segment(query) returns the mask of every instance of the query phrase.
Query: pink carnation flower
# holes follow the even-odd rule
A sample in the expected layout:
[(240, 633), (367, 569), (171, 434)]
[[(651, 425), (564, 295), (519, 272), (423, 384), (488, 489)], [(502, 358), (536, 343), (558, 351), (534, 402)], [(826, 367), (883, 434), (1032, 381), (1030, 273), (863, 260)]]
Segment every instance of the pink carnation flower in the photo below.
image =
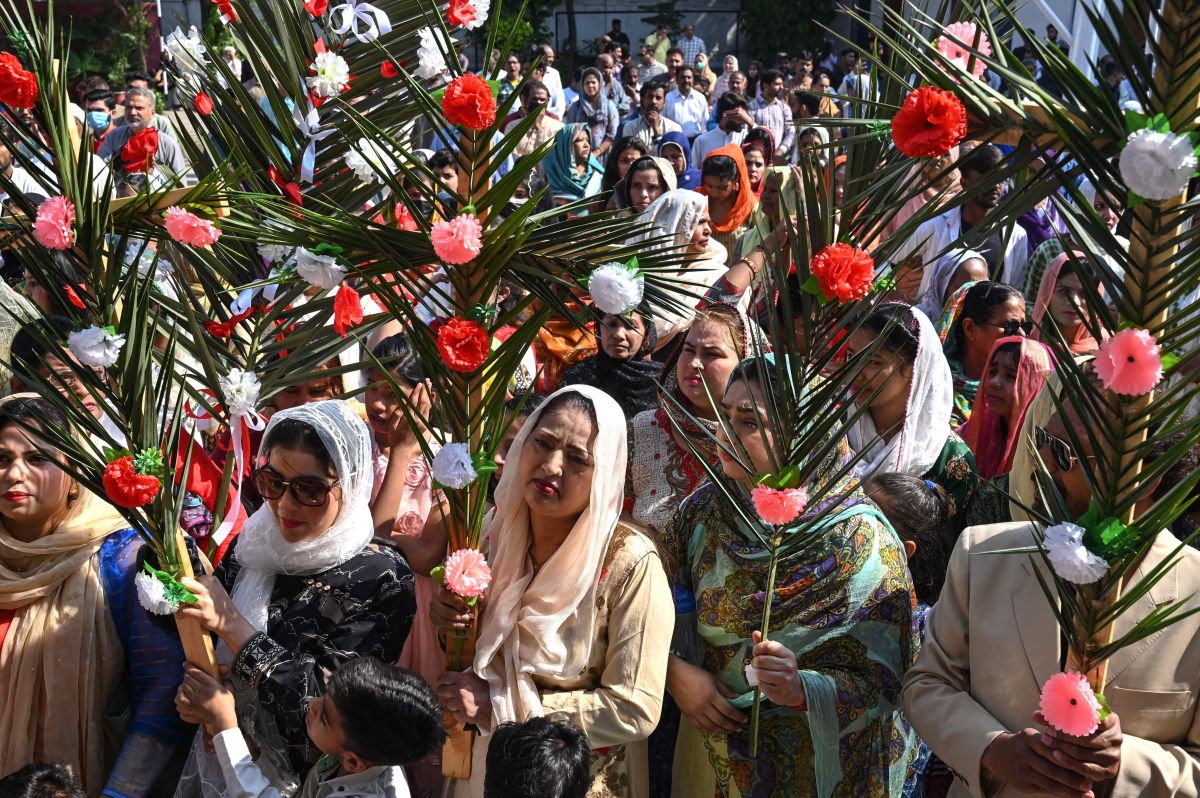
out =
[(1119, 332), (1101, 344), (1095, 355), (1094, 367), (1105, 388), (1122, 395), (1137, 396), (1151, 392), (1163, 376), (1163, 367), (1159, 347), (1154, 338), (1148, 331), (1141, 329), (1127, 329)]
[[(982, 78), (987, 66), (978, 55), (989, 56), (993, 53), (986, 33), (979, 31), (973, 22), (956, 22), (945, 27), (944, 34), (937, 40), (937, 49), (942, 55), (965, 71), (973, 52), (977, 55), (971, 69), (976, 78)], [(980, 42), (975, 47), (975, 39), (978, 34)]]
[(464, 265), (476, 258), (482, 250), (482, 226), (477, 217), (471, 214), (462, 214), (448, 221), (443, 221), (434, 225), (431, 232), (431, 238), (434, 250), (439, 259), (445, 263), (453, 265)]
[(1060, 673), (1053, 674), (1042, 688), (1039, 707), (1043, 717), (1050, 726), (1065, 734), (1082, 737), (1093, 733), (1098, 729), (1101, 706), (1085, 676), (1076, 672)]
[(780, 490), (761, 485), (752, 490), (751, 495), (756, 511), (762, 520), (773, 525), (787, 524), (796, 519), (805, 508), (808, 498), (806, 493), (802, 488), (786, 489)]
[(42, 246), (55, 250), (66, 250), (74, 246), (75, 238), (73, 227), (76, 215), (75, 207), (71, 201), (61, 195), (46, 200), (39, 206), (33, 228), (35, 237)]
[(449, 555), (444, 564), (444, 582), (453, 593), (464, 598), (478, 598), (483, 596), (490, 584), (492, 574), (484, 556), (480, 551), (473, 549), (461, 549)]
[(186, 245), (197, 247), (206, 247), (215, 243), (221, 234), (220, 230), (211, 222), (178, 207), (172, 207), (166, 210), (165, 219), (165, 226), (172, 239)]

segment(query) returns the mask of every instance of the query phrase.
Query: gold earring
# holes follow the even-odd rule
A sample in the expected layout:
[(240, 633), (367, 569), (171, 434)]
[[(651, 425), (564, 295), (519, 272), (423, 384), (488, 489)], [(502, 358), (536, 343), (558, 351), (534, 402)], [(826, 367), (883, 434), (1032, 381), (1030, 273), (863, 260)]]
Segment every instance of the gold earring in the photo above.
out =
[(77, 500), (80, 492), (78, 484), (72, 484), (72, 485), (68, 493), (68, 500), (71, 501)]

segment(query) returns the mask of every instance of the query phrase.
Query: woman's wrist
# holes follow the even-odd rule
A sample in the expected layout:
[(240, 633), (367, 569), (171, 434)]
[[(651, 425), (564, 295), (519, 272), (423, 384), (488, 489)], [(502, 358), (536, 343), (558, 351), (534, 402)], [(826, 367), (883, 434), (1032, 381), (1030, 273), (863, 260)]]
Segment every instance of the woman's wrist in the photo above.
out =
[(235, 656), (245, 643), (258, 632), (244, 617), (239, 614), (235, 617), (230, 619), (217, 634)]

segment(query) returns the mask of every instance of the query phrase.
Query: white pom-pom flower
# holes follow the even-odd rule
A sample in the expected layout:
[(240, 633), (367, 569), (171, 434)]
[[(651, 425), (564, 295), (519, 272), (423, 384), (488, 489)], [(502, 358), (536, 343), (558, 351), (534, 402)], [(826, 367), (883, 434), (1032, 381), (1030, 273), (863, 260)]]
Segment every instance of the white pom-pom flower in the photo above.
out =
[(373, 141), (365, 138), (359, 140), (355, 148), (349, 149), (344, 158), (344, 162), (356, 175), (363, 183), (372, 183), (377, 181), (379, 172), (384, 171), (395, 172), (399, 170), (399, 164), (394, 157)]
[(1198, 161), (1194, 147), (1188, 137), (1146, 129), (1142, 129), (1130, 135), (1119, 157), (1119, 167), (1122, 178), (1130, 191), (1141, 197), (1152, 200), (1164, 200), (1176, 197), (1183, 193), (1190, 179), (1197, 172)]
[(68, 338), (68, 346), (73, 355), (81, 364), (94, 368), (108, 368), (115, 364), (125, 341), (125, 335), (114, 335), (102, 328), (92, 326), (70, 334)]
[(1085, 529), (1069, 522), (1050, 526), (1045, 530), (1043, 546), (1048, 559), (1056, 574), (1062, 578), (1074, 584), (1091, 584), (1102, 578), (1110, 567), (1105, 560), (1088, 550), (1084, 544)]
[(332, 98), (339, 95), (349, 81), (350, 75), (349, 68), (345, 59), (335, 53), (329, 51), (317, 54), (311, 67), (314, 74), (306, 78), (307, 85), (321, 98)]
[(470, 30), (478, 29), (484, 25), (488, 18), (490, 7), (490, 0), (470, 0), (469, 3), (473, 10), (475, 15), (475, 20), (463, 26), (465, 29)]
[(453, 52), (452, 44), (441, 31), (425, 26), (418, 31), (419, 45), (417, 52), (418, 66), (414, 73), (418, 78), (431, 79), (441, 76), (448, 69), (444, 53)]
[(452, 489), (462, 489), (472, 484), (478, 477), (469, 448), (466, 443), (448, 443), (435, 456), (431, 465), (433, 479), (439, 484)]
[(755, 687), (759, 685), (759, 680), (757, 670), (751, 663), (744, 666), (744, 672), (747, 683), (750, 687)]
[(206, 57), (207, 52), (196, 27), (192, 25), (186, 35), (178, 25), (173, 32), (166, 38), (164, 46), (171, 54), (179, 68), (185, 72), (194, 74), (203, 73), (203, 67), (209, 63)]
[(287, 245), (273, 244), (258, 244), (257, 249), (258, 253), (262, 258), (270, 263), (281, 263), (287, 260), (291, 255), (295, 248)]
[(621, 315), (632, 311), (641, 303), (644, 293), (644, 278), (638, 274), (636, 270), (620, 263), (611, 262), (601, 266), (594, 271), (589, 279), (588, 290), (597, 308), (607, 314)]
[(262, 385), (254, 372), (235, 368), (220, 379), (220, 387), (226, 411), (232, 416), (250, 416), (255, 414)]
[(160, 615), (168, 615), (174, 612), (176, 606), (166, 595), (165, 587), (158, 578), (144, 571), (139, 571), (135, 576), (135, 584), (139, 602), (144, 609), (153, 614)]
[(327, 290), (337, 287), (343, 280), (346, 274), (346, 269), (338, 264), (335, 256), (314, 253), (301, 247), (295, 254), (296, 271), (301, 277), (314, 286)]

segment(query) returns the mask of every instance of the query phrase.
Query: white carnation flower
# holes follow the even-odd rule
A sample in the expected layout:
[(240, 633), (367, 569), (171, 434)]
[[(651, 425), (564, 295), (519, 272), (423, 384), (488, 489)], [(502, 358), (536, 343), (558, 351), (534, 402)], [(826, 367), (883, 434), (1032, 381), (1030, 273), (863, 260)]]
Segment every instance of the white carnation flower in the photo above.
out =
[(349, 81), (350, 74), (348, 65), (345, 59), (335, 53), (326, 51), (317, 55), (311, 67), (315, 74), (305, 79), (310, 89), (314, 89), (318, 97), (329, 98), (335, 97), (341, 93), (344, 87)]
[(328, 290), (337, 287), (343, 280), (346, 274), (346, 269), (337, 263), (336, 256), (317, 254), (301, 247), (295, 254), (296, 271), (299, 275), (312, 285)]
[(1146, 129), (1142, 129), (1130, 135), (1120, 155), (1119, 164), (1120, 173), (1128, 189), (1138, 196), (1152, 200), (1165, 200), (1178, 196), (1184, 192), (1190, 179), (1197, 170), (1198, 162), (1194, 147), (1188, 137)]
[(1091, 584), (1102, 578), (1110, 567), (1107, 562), (1087, 549), (1083, 541), (1086, 529), (1070, 523), (1062, 523), (1047, 528), (1044, 533), (1043, 547), (1051, 565), (1058, 576), (1074, 584)]
[(418, 66), (414, 73), (417, 77), (425, 79), (434, 79), (446, 72), (448, 68), (445, 60), (444, 53), (453, 51), (451, 43), (440, 29), (435, 30), (429, 27), (423, 27), (418, 32), (420, 43), (417, 53)]
[(400, 169), (396, 159), (380, 145), (366, 138), (361, 138), (355, 148), (350, 148), (344, 158), (344, 162), (364, 184), (376, 182), (378, 173), (382, 171), (390, 171), (395, 172)]
[(291, 255), (295, 248), (287, 245), (275, 244), (258, 244), (257, 249), (258, 253), (262, 258), (270, 263), (280, 263), (286, 261)]
[(177, 606), (166, 597), (165, 587), (158, 578), (143, 571), (139, 571), (135, 576), (135, 584), (139, 601), (143, 608), (152, 614), (161, 615), (168, 615), (174, 612)]
[(220, 379), (220, 387), (226, 410), (230, 416), (250, 416), (256, 413), (261, 386), (259, 380), (254, 372), (235, 368)]
[(644, 293), (644, 278), (628, 267), (620, 263), (610, 262), (596, 269), (589, 278), (588, 290), (597, 308), (607, 314), (621, 315), (633, 310), (641, 303)]
[(448, 443), (435, 456), (431, 465), (433, 479), (439, 484), (452, 489), (462, 489), (472, 484), (478, 477), (472, 461), (472, 457), (468, 446), (463, 443)]
[(190, 73), (203, 73), (203, 67), (209, 63), (206, 57), (207, 51), (195, 26), (191, 26), (186, 35), (178, 25), (173, 32), (169, 34), (164, 44), (181, 70)]
[(68, 338), (68, 346), (73, 355), (81, 364), (94, 368), (108, 368), (115, 364), (125, 341), (125, 335), (112, 335), (107, 330), (94, 326), (70, 334)]
[(747, 683), (750, 687), (755, 687), (759, 685), (759, 680), (757, 670), (751, 663), (744, 666), (744, 672)]
[(475, 12), (475, 21), (464, 26), (467, 30), (473, 30), (481, 27), (485, 24), (488, 17), (490, 6), (490, 0), (470, 0), (470, 4)]

